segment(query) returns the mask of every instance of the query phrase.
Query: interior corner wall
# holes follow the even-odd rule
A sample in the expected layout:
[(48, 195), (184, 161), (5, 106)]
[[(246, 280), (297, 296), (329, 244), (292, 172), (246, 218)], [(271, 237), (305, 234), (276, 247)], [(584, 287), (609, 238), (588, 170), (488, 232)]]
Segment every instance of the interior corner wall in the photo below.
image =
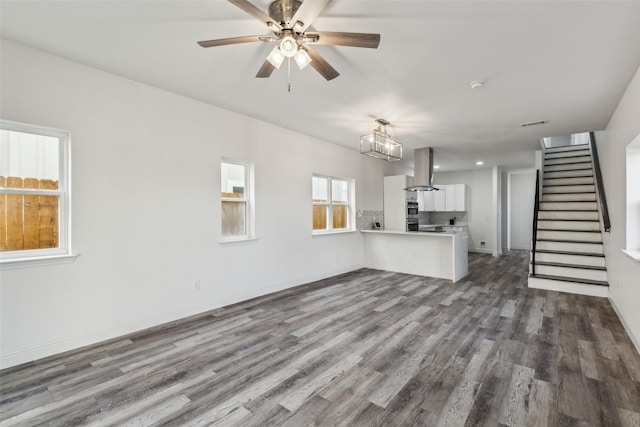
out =
[(640, 110), (640, 67), (626, 90), (605, 131), (596, 133), (597, 146), (611, 222), (611, 233), (603, 233), (605, 257), (608, 276), (610, 299), (637, 348), (640, 352), (640, 279), (640, 263), (620, 251), (626, 248), (626, 148), (640, 133), (640, 122), (638, 114)]
[(532, 170), (527, 171), (509, 172), (509, 181), (509, 249), (529, 250), (531, 248), (533, 216), (536, 179), (536, 172)]
[[(226, 110), (3, 40), (1, 45), (0, 104), (3, 119), (68, 130), (71, 134), (72, 166), (72, 245), (79, 256), (74, 263), (0, 270), (0, 366), (7, 367), (96, 342), (289, 287), (359, 268), (364, 265), (363, 239), (357, 232), (312, 237), (311, 178), (313, 172), (356, 179), (356, 209), (382, 210), (382, 179), (385, 163), (362, 155), (356, 150), (322, 141)], [(255, 162), (256, 226), (257, 241), (219, 244), (220, 233), (220, 161), (223, 156)], [(194, 291), (194, 281), (200, 281), (201, 289)]]
[[(435, 173), (434, 180), (434, 184), (467, 184), (467, 216), (469, 239), (469, 251), (474, 252), (487, 253), (491, 254), (495, 248), (495, 216), (493, 204), (493, 173), (492, 169), (480, 169), (474, 170), (448, 172), (439, 172)], [(486, 242), (486, 246), (482, 247), (479, 243), (482, 241)]]

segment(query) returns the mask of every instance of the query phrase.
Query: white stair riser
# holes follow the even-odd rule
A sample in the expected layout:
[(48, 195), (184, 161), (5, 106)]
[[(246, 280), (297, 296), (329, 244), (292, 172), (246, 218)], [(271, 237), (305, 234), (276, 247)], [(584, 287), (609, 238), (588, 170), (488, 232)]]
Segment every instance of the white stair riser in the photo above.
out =
[(597, 210), (597, 204), (594, 202), (540, 202), (540, 210), (559, 210), (563, 211), (572, 210), (578, 211), (585, 210), (589, 211), (592, 210)]
[(595, 188), (594, 185), (576, 185), (572, 186), (543, 186), (543, 194), (556, 193), (584, 193), (595, 192)]
[(575, 145), (567, 145), (563, 146), (546, 148), (544, 153), (554, 153), (570, 151), (571, 152), (587, 149), (589, 148), (589, 144), (577, 144)]
[(546, 172), (563, 171), (583, 169), (586, 170), (592, 169), (592, 165), (590, 159), (588, 162), (576, 163), (572, 164), (556, 165), (546, 165), (545, 163), (544, 170)]
[(558, 152), (550, 152), (552, 153), (546, 152), (545, 155), (545, 160), (557, 158), (562, 158), (574, 156), (590, 156), (591, 154), (588, 148), (584, 148), (579, 150), (564, 151)]
[(579, 279), (586, 279), (602, 281), (607, 281), (607, 276), (606, 271), (598, 270), (554, 266), (540, 265), (536, 264), (535, 269), (535, 274), (540, 274), (567, 277)]
[(562, 230), (581, 231), (600, 231), (600, 226), (599, 222), (585, 221), (564, 221), (542, 220), (538, 220), (538, 228), (541, 229)]
[(569, 264), (590, 266), (605, 267), (605, 257), (589, 256), (574, 255), (551, 253), (536, 253), (536, 262), (553, 262)]
[(588, 155), (584, 156), (580, 156), (567, 158), (551, 159), (545, 159), (544, 163), (545, 167), (550, 165), (567, 164), (580, 163), (591, 162), (591, 156)]
[(603, 254), (603, 245), (601, 244), (580, 243), (558, 242), (550, 242), (538, 241), (536, 244), (537, 249), (544, 250), (558, 251), (569, 252), (578, 252), (599, 254)]
[(528, 287), (536, 289), (544, 289), (553, 291), (564, 292), (582, 295), (586, 295), (598, 297), (608, 297), (608, 287), (604, 286), (598, 286), (553, 280), (532, 277), (528, 277)]
[(540, 211), (538, 214), (538, 219), (542, 220), (565, 219), (574, 219), (595, 220), (599, 220), (598, 212), (588, 211)]
[(569, 194), (543, 194), (542, 199), (541, 197), (541, 202), (558, 201), (563, 201), (567, 202), (574, 201), (596, 201), (596, 197), (595, 193), (573, 193)]
[(566, 185), (593, 184), (595, 183), (593, 177), (568, 177), (566, 178), (560, 178), (544, 179), (543, 186)]
[(544, 179), (551, 178), (560, 178), (580, 176), (593, 176), (593, 170), (574, 170), (549, 172), (545, 170), (544, 175)]
[(561, 230), (555, 231), (538, 230), (537, 235), (538, 239), (563, 240), (577, 241), (602, 242), (601, 233)]

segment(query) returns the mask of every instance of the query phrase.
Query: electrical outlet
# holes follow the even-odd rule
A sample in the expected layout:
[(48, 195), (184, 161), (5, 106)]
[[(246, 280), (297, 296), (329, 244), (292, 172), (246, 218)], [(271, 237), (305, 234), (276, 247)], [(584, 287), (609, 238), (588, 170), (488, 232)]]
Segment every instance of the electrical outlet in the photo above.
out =
[(201, 288), (201, 284), (200, 280), (198, 280), (193, 283), (193, 290), (196, 291), (200, 290)]
[(486, 247), (486, 242), (484, 241), (480, 241), (480, 247)]

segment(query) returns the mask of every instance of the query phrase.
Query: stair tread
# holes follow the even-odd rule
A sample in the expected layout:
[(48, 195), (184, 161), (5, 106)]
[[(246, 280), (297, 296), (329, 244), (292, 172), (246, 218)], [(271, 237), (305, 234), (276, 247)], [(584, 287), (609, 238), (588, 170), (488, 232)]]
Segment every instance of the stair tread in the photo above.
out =
[(554, 219), (542, 218), (538, 218), (538, 221), (567, 221), (586, 222), (599, 222), (599, 220), (583, 219)]
[(546, 195), (565, 195), (570, 194), (568, 195), (587, 194), (595, 194), (595, 191), (589, 192), (544, 192), (543, 190), (543, 196)]
[(602, 245), (602, 242), (594, 241), (575, 240), (565, 239), (550, 239), (538, 238), (537, 241), (540, 242), (557, 242), (570, 243), (591, 244), (597, 244)]
[(538, 274), (531, 274), (530, 277), (537, 278), (553, 280), (569, 282), (575, 283), (579, 283), (593, 285), (604, 286), (608, 287), (609, 286), (608, 282), (588, 279), (579, 279), (567, 277), (550, 275)]
[(563, 263), (543, 261), (536, 261), (536, 265), (541, 265), (559, 267), (576, 268), (580, 268), (592, 270), (606, 271), (606, 268), (604, 267), (588, 265), (574, 264)]
[(597, 210), (585, 210), (567, 209), (539, 209), (539, 211), (552, 212), (597, 212)]
[(583, 147), (587, 147), (590, 145), (587, 143), (582, 143), (580, 144), (564, 145), (560, 146), (550, 147), (545, 147), (544, 150), (546, 152), (559, 152), (568, 151), (581, 150), (585, 149)]
[(536, 253), (548, 253), (566, 255), (587, 256), (591, 256), (600, 257), (604, 258), (606, 256), (604, 254), (594, 253), (584, 252), (566, 251), (554, 250), (540, 249), (536, 249)]
[(593, 185), (595, 184), (587, 183), (574, 183), (570, 184), (558, 184), (548, 185), (544, 185), (545, 188), (552, 187), (559, 187), (576, 186), (580, 186)]
[(599, 233), (602, 231), (598, 230), (583, 230), (563, 229), (554, 229), (542, 228), (538, 228), (537, 231), (542, 231), (561, 232), (578, 232), (595, 233)]
[(559, 177), (544, 177), (543, 180), (562, 179), (584, 178), (594, 178), (593, 175), (579, 175), (575, 176)]
[[(590, 156), (590, 152), (586, 150), (586, 152), (576, 154), (568, 156), (550, 157), (545, 154), (545, 160), (564, 159), (568, 159), (578, 157), (583, 157)], [(550, 153), (553, 154), (558, 154), (556, 153)], [(580, 151), (579, 150), (576, 150), (576, 151)], [(583, 151), (584, 150), (580, 150), (581, 151)]]

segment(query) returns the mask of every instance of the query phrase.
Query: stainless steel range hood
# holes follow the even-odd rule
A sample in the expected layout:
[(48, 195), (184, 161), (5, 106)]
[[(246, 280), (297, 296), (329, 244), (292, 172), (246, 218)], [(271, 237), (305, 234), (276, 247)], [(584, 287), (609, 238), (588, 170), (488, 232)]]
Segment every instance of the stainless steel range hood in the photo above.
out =
[(439, 189), (433, 186), (433, 149), (429, 146), (424, 148), (416, 149), (414, 152), (414, 177), (412, 186), (405, 188), (406, 191), (439, 191)]

